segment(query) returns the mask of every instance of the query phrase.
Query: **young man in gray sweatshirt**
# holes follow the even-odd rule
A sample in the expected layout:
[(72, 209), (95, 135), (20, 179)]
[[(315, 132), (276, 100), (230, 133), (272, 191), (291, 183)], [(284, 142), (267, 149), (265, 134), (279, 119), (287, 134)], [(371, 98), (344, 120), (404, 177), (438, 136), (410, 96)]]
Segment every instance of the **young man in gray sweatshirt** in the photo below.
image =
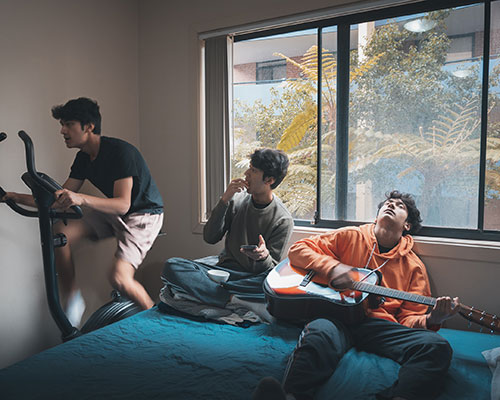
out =
[[(262, 284), (268, 273), (282, 258), (293, 229), (293, 218), (280, 200), (272, 192), (282, 181), (287, 173), (289, 162), (285, 152), (269, 149), (261, 149), (254, 152), (250, 158), (250, 166), (242, 178), (232, 180), (212, 212), (204, 228), (203, 236), (206, 243), (215, 244), (225, 236), (225, 246), (219, 256), (212, 256), (197, 260), (189, 260), (181, 258), (172, 258), (166, 261), (162, 275), (162, 279), (168, 288), (177, 293), (184, 293), (204, 304), (224, 308), (230, 303), (251, 309), (265, 320), (270, 318), (265, 309)], [(211, 280), (206, 272), (211, 269), (216, 269), (229, 272), (228, 282), (217, 283)]]

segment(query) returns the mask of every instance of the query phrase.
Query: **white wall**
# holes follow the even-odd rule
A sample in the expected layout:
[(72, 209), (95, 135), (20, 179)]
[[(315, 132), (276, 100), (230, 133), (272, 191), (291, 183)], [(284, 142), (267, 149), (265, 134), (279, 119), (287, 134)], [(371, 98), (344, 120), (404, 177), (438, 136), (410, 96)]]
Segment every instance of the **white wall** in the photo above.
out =
[[(23, 129), (31, 135), (35, 146), (37, 168), (62, 183), (67, 177), (76, 151), (66, 149), (59, 131), (59, 123), (51, 117), (50, 110), (52, 106), (79, 96), (93, 97), (100, 103), (103, 116), (103, 134), (119, 137), (139, 145), (137, 43), (138, 39), (137, 0), (0, 0), (0, 130), (8, 133), (8, 139), (0, 144), (0, 185), (7, 191), (29, 191), (20, 178), (25, 169), (24, 149), (17, 135), (18, 130)], [(37, 221), (15, 214), (6, 205), (0, 205), (0, 368), (60, 342), (59, 333), (49, 314), (46, 301)], [(92, 267), (91, 274), (95, 275), (106, 268), (113, 255), (103, 250), (110, 244), (103, 243), (86, 260), (78, 258), (79, 270)], [(97, 287), (97, 294), (105, 298), (110, 290), (104, 278)], [(105, 302), (92, 298), (88, 301), (92, 308), (94, 302)], [(90, 290), (96, 290), (95, 282)]]
[[(181, 1), (141, 0), (139, 18), (139, 77), (141, 149), (151, 167), (160, 172), (162, 179), (158, 182), (166, 205), (166, 236), (160, 239), (161, 243), (156, 245), (148, 255), (148, 259), (162, 260), (175, 256), (195, 258), (210, 254), (217, 254), (221, 247), (205, 244), (201, 236), (193, 231), (198, 230), (199, 166), (198, 134), (199, 130), (199, 108), (200, 44), (197, 33), (329, 7), (350, 1), (315, 0), (307, 2), (296, 0), (283, 1), (277, 0), (234, 1), (228, 0), (207, 1), (199, 0)], [(146, 286), (155, 293), (161, 285), (157, 277), (161, 271), (161, 262), (150, 266)]]
[[(9, 133), (7, 141), (0, 144), (0, 185), (7, 190), (26, 191), (19, 177), (25, 170), (21, 143), (15, 133), (22, 128), (33, 136), (39, 169), (63, 182), (75, 153), (66, 149), (59, 135), (57, 122), (50, 117), (50, 108), (71, 98), (83, 95), (95, 98), (100, 102), (103, 115), (103, 133), (123, 138), (139, 146), (151, 169), (166, 203), (165, 236), (159, 238), (137, 274), (155, 298), (161, 285), (159, 277), (164, 259), (174, 256), (195, 257), (217, 253), (221, 246), (206, 245), (197, 231), (198, 165), (199, 32), (353, 2), (337, 0), (256, 0), (252, 1), (202, 0), (0, 0), (0, 130)], [(0, 205), (0, 352), (0, 368), (60, 342), (59, 335), (46, 306), (37, 223), (12, 213), (6, 206)], [(496, 245), (485, 246), (426, 243), (422, 241), (417, 243), (430, 272), (434, 294), (459, 294), (464, 301), (500, 314), (496, 284), (500, 277), (499, 259), (500, 252)], [(76, 254), (78, 277), (88, 304), (88, 314), (106, 301), (110, 289), (105, 280), (105, 272), (111, 257), (112, 243), (107, 242), (95, 247), (83, 246)], [(293, 241), (312, 232), (302, 231), (294, 234)]]

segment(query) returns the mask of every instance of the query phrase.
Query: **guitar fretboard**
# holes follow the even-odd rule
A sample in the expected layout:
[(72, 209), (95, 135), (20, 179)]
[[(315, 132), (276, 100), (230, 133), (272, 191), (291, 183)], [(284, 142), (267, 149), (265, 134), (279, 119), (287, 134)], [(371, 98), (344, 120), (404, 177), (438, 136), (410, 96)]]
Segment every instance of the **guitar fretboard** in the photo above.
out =
[(370, 284), (362, 282), (354, 282), (352, 289), (372, 294), (394, 298), (401, 300), (432, 306), (436, 305), (436, 299), (434, 298), (411, 293), (409, 293), (393, 289)]

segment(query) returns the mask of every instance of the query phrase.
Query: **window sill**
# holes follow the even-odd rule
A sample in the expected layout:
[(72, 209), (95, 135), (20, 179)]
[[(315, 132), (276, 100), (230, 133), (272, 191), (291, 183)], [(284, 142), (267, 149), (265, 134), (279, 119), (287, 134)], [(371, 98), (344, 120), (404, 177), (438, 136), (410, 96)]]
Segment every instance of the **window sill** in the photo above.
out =
[[(472, 261), (483, 262), (500, 262), (500, 242), (444, 238), (418, 236), (414, 236), (416, 253), (422, 257), (430, 257)], [(289, 245), (298, 240), (311, 236), (326, 233), (333, 229), (298, 226), (295, 225)], [(204, 223), (197, 223), (193, 229), (193, 234), (202, 234)]]
[[(484, 262), (496, 262), (500, 261), (500, 242), (492, 241), (469, 240), (421, 236), (414, 236), (415, 244), (415, 252), (422, 257), (430, 257), (443, 258)], [(296, 226), (292, 235), (291, 243), (306, 237), (326, 233), (333, 229)]]

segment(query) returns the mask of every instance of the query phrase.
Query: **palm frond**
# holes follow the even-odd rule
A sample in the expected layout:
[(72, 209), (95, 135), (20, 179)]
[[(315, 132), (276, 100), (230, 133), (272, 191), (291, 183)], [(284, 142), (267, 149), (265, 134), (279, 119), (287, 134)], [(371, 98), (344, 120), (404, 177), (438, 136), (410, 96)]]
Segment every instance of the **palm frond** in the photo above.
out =
[(306, 102), (304, 105), (304, 110), (295, 117), (290, 125), (285, 130), (277, 146), (277, 148), (286, 152), (297, 146), (301, 141), (310, 127), (316, 123), (316, 104), (312, 102)]

